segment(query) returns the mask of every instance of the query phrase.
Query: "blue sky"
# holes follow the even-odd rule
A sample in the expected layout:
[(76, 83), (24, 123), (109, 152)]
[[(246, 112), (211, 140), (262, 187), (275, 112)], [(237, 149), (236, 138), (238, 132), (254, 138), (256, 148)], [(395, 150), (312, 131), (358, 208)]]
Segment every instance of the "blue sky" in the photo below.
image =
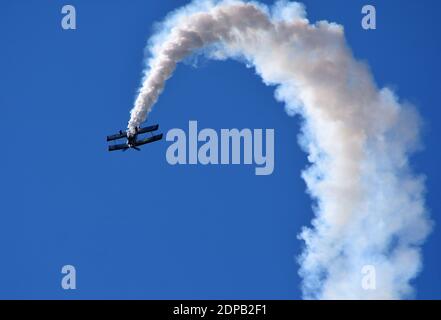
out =
[[(155, 22), (187, 1), (20, 1), (1, 1), (0, 99), (2, 143), (0, 200), (0, 298), (28, 298), (84, 299), (101, 298), (170, 299), (297, 299), (301, 298), (298, 268), (295, 258), (301, 251), (301, 244), (296, 238), (302, 226), (308, 225), (312, 217), (311, 202), (299, 173), (307, 166), (306, 157), (297, 144), (300, 120), (286, 116), (282, 105), (273, 99), (273, 88), (265, 86), (253, 71), (236, 62), (203, 61), (197, 69), (181, 63), (151, 115), (152, 122), (159, 123), (164, 134), (171, 128), (187, 128), (189, 120), (198, 120), (200, 128), (275, 128), (276, 161), (274, 175), (257, 178), (251, 166), (170, 166), (164, 157), (169, 143), (164, 141), (145, 147), (141, 153), (131, 152), (110, 154), (106, 150), (105, 135), (125, 127), (141, 77), (144, 47)], [(423, 134), (424, 150), (411, 158), (414, 169), (427, 176), (427, 205), (435, 222), (439, 221), (440, 155), (438, 144), (440, 114), (438, 94), (440, 67), (440, 1), (369, 1), (377, 7), (377, 30), (366, 32), (360, 26), (362, 1), (305, 1), (310, 21), (327, 19), (344, 25), (348, 42), (357, 58), (368, 61), (378, 84), (392, 86), (401, 98), (416, 105), (425, 120)], [(416, 280), (417, 299), (441, 298), (440, 257), (438, 247), (441, 239), (436, 228), (424, 246), (424, 269)], [(61, 8), (66, 3), (75, 5), (77, 12), (77, 31), (61, 30)], [(73, 264), (77, 270), (77, 290), (66, 291), (61, 288), (61, 266)]]

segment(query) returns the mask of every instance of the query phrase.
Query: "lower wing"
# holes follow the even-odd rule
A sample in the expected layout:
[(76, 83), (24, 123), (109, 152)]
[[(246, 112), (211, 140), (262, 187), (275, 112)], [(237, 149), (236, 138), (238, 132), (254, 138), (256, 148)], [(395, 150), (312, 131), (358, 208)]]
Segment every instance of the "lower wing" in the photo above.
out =
[(139, 146), (143, 145), (157, 141), (161, 140), (163, 136), (163, 134), (159, 134), (142, 140), (137, 141), (135, 144), (135, 146)]
[(124, 150), (129, 149), (128, 145), (126, 144), (121, 144), (117, 145), (110, 145), (108, 149), (110, 151)]

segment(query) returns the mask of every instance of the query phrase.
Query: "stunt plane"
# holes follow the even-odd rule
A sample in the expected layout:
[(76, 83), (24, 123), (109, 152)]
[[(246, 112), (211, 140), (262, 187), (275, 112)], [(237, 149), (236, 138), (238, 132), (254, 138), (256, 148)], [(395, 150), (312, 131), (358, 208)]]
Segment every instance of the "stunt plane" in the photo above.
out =
[(158, 130), (159, 125), (154, 125), (148, 127), (142, 128), (138, 127), (133, 135), (127, 131), (120, 130), (119, 133), (112, 135), (106, 137), (108, 142), (117, 140), (125, 138), (127, 142), (123, 144), (111, 145), (109, 146), (108, 151), (115, 151), (120, 150), (125, 151), (129, 149), (134, 149), (138, 151), (142, 151), (137, 147), (157, 141), (161, 140), (164, 134), (155, 135), (151, 134), (151, 137), (146, 138), (138, 141), (138, 135), (151, 132)]

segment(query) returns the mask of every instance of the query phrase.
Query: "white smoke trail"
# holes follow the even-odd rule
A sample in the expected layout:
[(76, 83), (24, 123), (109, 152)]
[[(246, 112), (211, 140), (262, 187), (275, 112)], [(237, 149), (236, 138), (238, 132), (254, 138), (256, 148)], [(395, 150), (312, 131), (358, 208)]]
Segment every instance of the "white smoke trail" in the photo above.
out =
[[(143, 84), (131, 115), (129, 130), (133, 130), (144, 121), (178, 63), (185, 58), (204, 49), (206, 55), (215, 59), (236, 58), (253, 66), (266, 84), (277, 86), (275, 97), (285, 103), (288, 114), (299, 114), (305, 119), (300, 142), (307, 154), (311, 165), (302, 175), (307, 184), (308, 191), (314, 200), (315, 217), (310, 228), (304, 228), (299, 237), (306, 244), (299, 260), (304, 298), (337, 299), (395, 299), (409, 297), (412, 293), (410, 282), (419, 273), (421, 266), (420, 246), (430, 231), (431, 224), (427, 217), (424, 201), (424, 178), (411, 173), (408, 163), (409, 155), (418, 145), (419, 117), (411, 107), (400, 103), (391, 90), (377, 88), (367, 66), (355, 60), (346, 43), (342, 26), (324, 21), (309, 24), (302, 4), (280, 1), (270, 8), (257, 3), (237, 1), (198, 1), (171, 14), (162, 25), (163, 30), (152, 39), (149, 48), (151, 55)], [(365, 290), (362, 286), (362, 267), (370, 264), (376, 269), (376, 290)]]

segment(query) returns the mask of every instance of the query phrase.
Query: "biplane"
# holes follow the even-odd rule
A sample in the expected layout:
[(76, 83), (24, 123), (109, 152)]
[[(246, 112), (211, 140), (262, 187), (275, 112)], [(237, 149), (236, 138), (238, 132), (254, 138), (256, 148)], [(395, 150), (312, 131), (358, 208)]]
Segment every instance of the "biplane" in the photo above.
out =
[[(109, 145), (108, 150), (111, 151), (116, 151), (120, 150), (125, 151), (129, 149), (134, 149), (140, 151), (140, 146), (161, 140), (164, 134), (153, 135), (154, 131), (158, 130), (159, 125), (154, 125), (148, 127), (142, 128), (140, 127), (136, 128), (136, 132), (134, 134), (128, 131), (124, 131), (120, 130), (117, 134), (107, 136), (107, 142), (115, 141), (121, 139), (126, 139), (126, 143), (121, 144)], [(152, 136), (142, 139), (138, 139), (138, 136), (145, 133), (150, 133)]]

